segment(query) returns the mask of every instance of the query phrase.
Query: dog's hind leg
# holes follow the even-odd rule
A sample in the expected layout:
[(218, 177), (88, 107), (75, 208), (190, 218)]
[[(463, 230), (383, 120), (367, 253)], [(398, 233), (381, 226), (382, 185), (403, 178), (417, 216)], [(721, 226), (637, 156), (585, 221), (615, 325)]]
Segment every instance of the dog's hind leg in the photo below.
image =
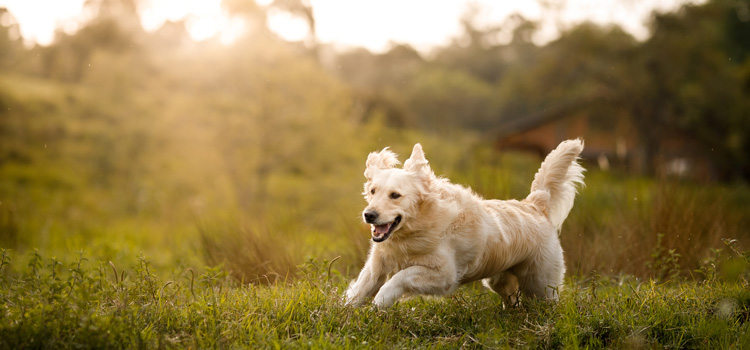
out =
[(482, 280), (483, 285), (496, 293), (502, 297), (505, 307), (511, 307), (518, 304), (519, 288), (517, 277), (512, 273), (508, 271), (505, 271), (493, 276)]
[(542, 274), (533, 273), (521, 277), (519, 280), (519, 288), (522, 294), (529, 297), (542, 298), (549, 300), (557, 301), (559, 297), (559, 289), (562, 284), (562, 279), (551, 278)]
[(559, 297), (559, 290), (563, 283), (565, 270), (564, 262), (562, 258), (562, 249), (558, 248), (560, 252), (559, 255), (548, 255), (543, 258), (539, 258), (532, 262), (522, 268), (518, 269), (517, 274), (519, 281), (519, 289), (525, 295), (530, 297), (545, 298), (549, 300), (557, 301)]

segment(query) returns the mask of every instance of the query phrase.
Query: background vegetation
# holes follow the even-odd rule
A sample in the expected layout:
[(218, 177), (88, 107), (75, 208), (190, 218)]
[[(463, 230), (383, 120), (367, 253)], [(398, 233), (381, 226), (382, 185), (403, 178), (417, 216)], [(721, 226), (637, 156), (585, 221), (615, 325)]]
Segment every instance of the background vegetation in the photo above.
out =
[[(365, 343), (413, 345), (409, 336), (443, 341), (446, 345), (492, 344), (513, 329), (523, 329), (498, 346), (609, 346), (629, 341), (684, 347), (747, 344), (747, 247), (750, 236), (750, 188), (750, 1), (715, 0), (699, 5), (686, 5), (676, 12), (653, 14), (650, 38), (639, 42), (618, 28), (584, 24), (571, 28), (550, 44), (539, 46), (530, 41), (536, 25), (518, 16), (492, 29), (477, 27), (468, 11), (462, 37), (426, 55), (402, 44), (381, 55), (358, 49), (340, 53), (309, 39), (302, 43), (283, 42), (265, 28), (266, 8), (239, 1), (225, 1), (226, 8), (251, 23), (245, 37), (229, 47), (213, 40), (197, 43), (188, 40), (183, 23), (169, 23), (156, 32), (143, 32), (132, 1), (89, 1), (93, 16), (76, 34), (59, 33), (51, 46), (23, 46), (10, 13), (1, 11), (0, 32), (0, 247), (5, 248), (2, 270), (3, 346), (74, 345), (77, 337), (133, 347), (160, 344), (203, 347), (272, 342), (328, 342), (354, 347)], [(524, 198), (540, 160), (534, 155), (498, 152), (490, 129), (546, 109), (584, 102), (582, 110), (606, 126), (625, 116), (635, 121), (653, 158), (661, 151), (655, 139), (666, 130), (677, 130), (711, 153), (718, 173), (707, 183), (661, 177), (651, 168), (638, 176), (626, 171), (601, 171), (591, 162), (586, 182), (561, 235), (570, 277), (568, 289), (595, 288), (590, 294), (572, 293), (553, 309), (533, 303), (522, 310), (503, 311), (497, 299), (471, 287), (446, 301), (413, 301), (384, 317), (375, 310), (355, 311), (337, 306), (336, 295), (361, 266), (369, 244), (368, 229), (359, 220), (363, 163), (368, 152), (387, 146), (404, 155), (415, 141), (423, 143), (434, 171), (489, 198)], [(664, 322), (674, 322), (692, 338), (670, 339), (670, 323), (648, 328), (648, 314), (599, 310), (617, 310), (624, 299), (651, 310)], [(51, 335), (43, 320), (71, 311), (70, 328)], [(279, 1), (273, 4), (306, 18), (314, 30), (313, 10)], [(413, 318), (432, 321), (403, 327), (391, 337), (376, 332)], [(686, 289), (661, 288), (649, 281), (692, 281)], [(310, 259), (338, 259), (332, 270), (322, 263), (300, 266)], [(672, 303), (686, 308), (685, 318), (670, 319)], [(119, 339), (99, 331), (120, 321)], [(256, 321), (276, 330), (274, 334), (246, 327)], [(499, 31), (512, 31), (512, 41), (501, 44), (496, 38)], [(323, 321), (296, 329), (298, 318)], [(26, 312), (39, 302), (49, 302), (49, 308)], [(729, 314), (721, 314), (722, 299), (732, 304)], [(511, 322), (490, 327), (500, 314)], [(453, 319), (479, 313), (480, 320)], [(239, 339), (232, 329), (251, 330)], [(236, 324), (221, 323), (226, 318), (242, 320)], [(522, 321), (530, 312), (539, 318)], [(594, 292), (601, 281), (603, 294)]]

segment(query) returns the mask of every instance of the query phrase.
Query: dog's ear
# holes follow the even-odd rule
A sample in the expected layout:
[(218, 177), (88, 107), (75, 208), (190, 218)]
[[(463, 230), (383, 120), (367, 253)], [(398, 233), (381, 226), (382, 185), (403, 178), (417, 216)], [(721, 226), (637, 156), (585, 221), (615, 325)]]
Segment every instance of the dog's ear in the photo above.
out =
[(407, 171), (417, 173), (424, 176), (428, 176), (431, 174), (431, 170), (429, 166), (429, 163), (426, 159), (423, 151), (421, 146), (418, 142), (417, 144), (415, 144), (410, 158), (405, 161), (403, 169)]
[(397, 160), (397, 155), (391, 151), (387, 147), (379, 152), (373, 152), (369, 154), (366, 163), (366, 169), (363, 175), (369, 180), (371, 180), (375, 172), (379, 170), (392, 168), (401, 163)]

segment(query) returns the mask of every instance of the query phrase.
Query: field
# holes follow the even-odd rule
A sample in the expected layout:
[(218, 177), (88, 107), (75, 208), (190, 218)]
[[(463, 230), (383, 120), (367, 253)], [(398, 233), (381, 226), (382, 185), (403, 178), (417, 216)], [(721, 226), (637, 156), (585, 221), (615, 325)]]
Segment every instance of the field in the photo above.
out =
[(145, 257), (135, 265), (119, 268), (111, 263), (89, 261), (84, 255), (69, 263), (32, 253), (27, 262), (4, 251), (0, 289), (3, 311), (0, 315), (0, 348), (239, 348), (554, 348), (695, 348), (718, 349), (746, 348), (750, 343), (750, 292), (746, 282), (729, 281), (727, 275), (715, 274), (701, 283), (659, 283), (625, 278), (616, 279), (593, 276), (585, 280), (568, 280), (557, 304), (525, 299), (521, 305), (504, 309), (498, 297), (474, 286), (463, 287), (452, 296), (439, 299), (419, 297), (402, 302), (387, 311), (372, 307), (354, 308), (342, 306), (341, 295), (346, 281), (336, 268), (336, 261), (310, 261), (300, 266), (300, 277), (293, 281), (266, 286), (239, 283), (218, 269), (188, 270), (165, 276), (156, 275)]
[[(169, 128), (170, 110), (146, 127), (137, 120), (128, 121), (129, 129), (112, 129), (120, 116), (102, 125), (87, 123), (84, 111), (108, 112), (108, 108), (67, 87), (12, 76), (0, 81), (13, 86), (11, 105), (46, 107), (22, 112), (34, 116), (15, 128), (21, 132), (6, 142), (0, 210), (0, 240), (4, 249), (0, 278), (0, 348), (233, 348), (237, 347), (434, 348), (486, 347), (491, 348), (653, 348), (743, 348), (749, 345), (748, 243), (750, 220), (744, 208), (750, 201), (750, 191), (745, 184), (705, 184), (676, 179), (642, 177), (599, 171), (589, 162), (586, 182), (561, 233), (569, 274), (558, 304), (527, 300), (517, 307), (504, 308), (498, 297), (473, 284), (444, 299), (414, 298), (387, 310), (346, 308), (341, 303), (342, 292), (361, 267), (369, 244), (368, 229), (359, 219), (363, 162), (367, 152), (386, 146), (376, 135), (389, 134), (388, 146), (404, 154), (414, 141), (423, 143), (436, 173), (468, 186), (488, 198), (524, 198), (540, 160), (526, 154), (498, 153), (472, 133), (456, 133), (449, 144), (434, 135), (373, 124), (351, 128), (364, 138), (346, 151), (322, 144), (334, 159), (312, 167), (304, 161), (323, 159), (319, 154), (305, 153), (266, 167), (277, 168), (264, 178), (264, 193), (253, 192), (260, 175), (253, 168), (234, 170), (251, 176), (241, 181), (219, 161), (247, 167), (213, 137), (184, 139), (214, 115), (188, 123), (175, 135), (162, 133)], [(104, 132), (122, 133), (111, 138), (127, 145), (124, 150), (97, 136)], [(262, 203), (242, 200), (243, 196), (266, 198)], [(166, 104), (183, 102), (178, 92)]]
[[(543, 45), (532, 42), (537, 25), (519, 17), (500, 26), (514, 39), (506, 43), (497, 40), (499, 30), (482, 26), (468, 12), (461, 36), (427, 54), (396, 42), (388, 52), (372, 53), (363, 49), (335, 52), (319, 42), (287, 42), (265, 28), (267, 16), (277, 10), (243, 1), (222, 2), (249, 27), (233, 46), (220, 43), (217, 38), (196, 43), (185, 36), (186, 22), (168, 24), (156, 31), (144, 31), (132, 1), (86, 1), (90, 18), (75, 31), (60, 30), (50, 46), (25, 46), (11, 13), (0, 9), (0, 349), (161, 348), (670, 348), (750, 349), (750, 160), (750, 51), (746, 5), (718, 0), (683, 6), (680, 11), (652, 15), (650, 38), (637, 40), (618, 28), (585, 23), (562, 31), (560, 38)], [(587, 179), (560, 234), (568, 272), (559, 303), (522, 299), (520, 305), (509, 305), (474, 283), (445, 298), (414, 297), (385, 310), (345, 307), (341, 300), (345, 289), (363, 265), (371, 239), (361, 219), (363, 171), (367, 153), (387, 147), (404, 156), (419, 141), (434, 172), (492, 199), (523, 199), (542, 160), (539, 155), (503, 148), (496, 130), (541, 116), (585, 118), (592, 156), (598, 138), (618, 149), (608, 170), (599, 169), (597, 159), (583, 159)], [(702, 174), (663, 175), (664, 161), (687, 161), (661, 136), (675, 133), (709, 158)], [(314, 26), (308, 1), (274, 1), (270, 6), (305, 5)], [(633, 166), (626, 157), (641, 155), (643, 166)], [(632, 150), (618, 151), (622, 135)]]
[[(748, 189), (742, 185), (701, 185), (682, 181), (627, 177), (589, 170), (586, 187), (581, 192), (561, 234), (569, 272), (558, 303), (524, 299), (520, 305), (504, 308), (500, 299), (477, 284), (462, 287), (456, 294), (443, 298), (412, 298), (388, 310), (343, 307), (342, 292), (361, 266), (368, 242), (367, 228), (357, 218), (362, 202), (359, 185), (351, 185), (350, 207), (337, 214), (331, 231), (307, 227), (285, 212), (267, 209), (269, 227), (259, 229), (248, 215), (229, 210), (223, 216), (197, 217), (161, 232), (159, 219), (98, 216), (112, 225), (77, 235), (31, 230), (44, 210), (6, 212), (3, 223), (14, 249), (3, 249), (0, 273), (0, 348), (468, 348), (745, 348), (750, 345), (750, 268), (750, 256), (741, 244), (748, 240), (748, 217), (738, 203), (747, 203)], [(473, 150), (474, 159), (451, 158), (447, 152), (433, 162), (435, 170), (490, 197), (511, 198), (523, 197), (539, 161), (531, 157), (510, 154), (496, 158), (482, 148)], [(77, 223), (58, 218), (63, 228)], [(179, 232), (179, 238), (164, 236), (164, 232)]]

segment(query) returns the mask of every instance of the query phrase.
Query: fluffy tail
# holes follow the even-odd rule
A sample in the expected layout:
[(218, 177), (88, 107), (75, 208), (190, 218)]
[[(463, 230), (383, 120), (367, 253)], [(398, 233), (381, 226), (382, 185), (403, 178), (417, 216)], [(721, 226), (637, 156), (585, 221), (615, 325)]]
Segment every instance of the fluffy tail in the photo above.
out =
[(585, 169), (576, 161), (583, 148), (583, 141), (579, 139), (564, 141), (546, 157), (535, 176), (531, 186), (531, 192), (527, 198), (543, 211), (547, 213), (550, 220), (559, 231), (563, 223), (573, 206), (578, 185), (583, 186), (584, 173)]

